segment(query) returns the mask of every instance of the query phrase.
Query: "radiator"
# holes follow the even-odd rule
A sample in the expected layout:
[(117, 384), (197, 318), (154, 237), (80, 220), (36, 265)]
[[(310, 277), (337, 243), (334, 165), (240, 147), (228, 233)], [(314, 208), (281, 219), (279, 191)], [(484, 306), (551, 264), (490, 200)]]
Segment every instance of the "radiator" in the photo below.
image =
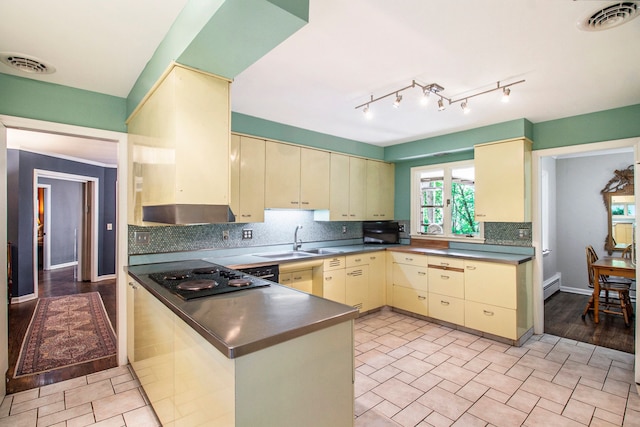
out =
[(559, 272), (547, 279), (543, 283), (543, 292), (545, 301), (549, 297), (556, 292), (560, 290), (561, 282), (561, 273)]

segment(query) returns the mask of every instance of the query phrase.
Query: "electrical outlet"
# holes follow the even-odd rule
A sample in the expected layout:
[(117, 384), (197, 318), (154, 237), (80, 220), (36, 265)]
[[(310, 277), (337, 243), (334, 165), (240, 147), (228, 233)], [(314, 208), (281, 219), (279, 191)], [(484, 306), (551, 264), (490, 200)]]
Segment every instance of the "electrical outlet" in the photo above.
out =
[(520, 229), (518, 229), (518, 238), (523, 239), (529, 238), (530, 235), (529, 230), (530, 229), (522, 228)]
[(134, 239), (137, 244), (149, 244), (150, 242), (150, 232), (146, 231), (138, 231), (134, 232)]
[(229, 240), (229, 231), (227, 230), (223, 230), (222, 232), (222, 236), (223, 240)]
[(405, 225), (403, 224), (399, 224), (399, 232), (405, 232)]
[(242, 232), (242, 239), (252, 239), (252, 234), (253, 230), (251, 229), (243, 229)]
[(345, 234), (347, 233), (347, 226), (342, 226), (342, 233)]

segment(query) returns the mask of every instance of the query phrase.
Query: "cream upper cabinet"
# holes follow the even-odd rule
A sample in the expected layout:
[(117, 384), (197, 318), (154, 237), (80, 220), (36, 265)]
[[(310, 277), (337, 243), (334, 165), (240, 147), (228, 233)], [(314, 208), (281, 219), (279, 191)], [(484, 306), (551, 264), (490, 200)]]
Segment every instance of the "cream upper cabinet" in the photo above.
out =
[(391, 220), (394, 216), (394, 164), (371, 160), (366, 160), (366, 219), (371, 220)]
[(328, 184), (330, 173), (330, 153), (325, 151), (303, 148), (302, 146), (300, 154), (300, 162), (301, 166), (300, 175), (300, 209), (327, 209), (330, 205), (330, 190)]
[(330, 203), (329, 210), (319, 211), (315, 212), (315, 219), (322, 221), (359, 221), (365, 219), (366, 193), (366, 159), (358, 158), (335, 153), (330, 153), (330, 178), (329, 182), (330, 192)]
[(531, 157), (532, 141), (525, 139), (516, 139), (507, 141), (477, 145), (474, 147), (475, 181), (475, 217), (477, 221), (502, 222), (527, 222), (531, 220)]
[(229, 205), (230, 189), (229, 143), (230, 137), (230, 124), (229, 81), (210, 74), (173, 64), (129, 118), (128, 123), (130, 164), (129, 223), (142, 224), (142, 206), (181, 205)]
[(265, 196), (265, 208), (299, 208), (300, 204), (300, 147), (288, 144), (284, 144), (271, 141), (266, 141), (266, 148)]
[(265, 149), (265, 140), (232, 134), (230, 158), (231, 162), (231, 208), (236, 217), (236, 222), (243, 223), (264, 222), (264, 205)]
[(321, 209), (327, 209), (329, 205), (329, 190), (327, 185), (330, 167), (330, 153), (325, 151), (309, 149), (289, 144), (266, 141), (265, 208)]

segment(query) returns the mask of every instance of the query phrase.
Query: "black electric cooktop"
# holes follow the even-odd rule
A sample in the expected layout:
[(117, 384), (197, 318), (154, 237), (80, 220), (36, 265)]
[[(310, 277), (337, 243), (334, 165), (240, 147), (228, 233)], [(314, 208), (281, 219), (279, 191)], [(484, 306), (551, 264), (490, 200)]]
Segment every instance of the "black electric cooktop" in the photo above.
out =
[(269, 282), (219, 265), (213, 265), (208, 267), (193, 269), (180, 270), (149, 274), (150, 278), (176, 295), (185, 300), (223, 294), (232, 292), (269, 286)]

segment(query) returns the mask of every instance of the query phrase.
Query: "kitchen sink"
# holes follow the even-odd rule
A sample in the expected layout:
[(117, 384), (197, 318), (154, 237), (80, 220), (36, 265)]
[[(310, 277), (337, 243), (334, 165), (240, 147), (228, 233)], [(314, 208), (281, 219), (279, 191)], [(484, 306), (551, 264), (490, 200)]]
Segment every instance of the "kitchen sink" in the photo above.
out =
[(272, 259), (287, 259), (306, 258), (314, 256), (316, 254), (303, 251), (287, 251), (289, 252), (269, 253), (265, 253), (253, 254), (255, 256)]
[(304, 250), (304, 252), (305, 252), (316, 255), (327, 255), (341, 253), (345, 252), (343, 251), (332, 249), (316, 248), (318, 249), (314, 249)]

